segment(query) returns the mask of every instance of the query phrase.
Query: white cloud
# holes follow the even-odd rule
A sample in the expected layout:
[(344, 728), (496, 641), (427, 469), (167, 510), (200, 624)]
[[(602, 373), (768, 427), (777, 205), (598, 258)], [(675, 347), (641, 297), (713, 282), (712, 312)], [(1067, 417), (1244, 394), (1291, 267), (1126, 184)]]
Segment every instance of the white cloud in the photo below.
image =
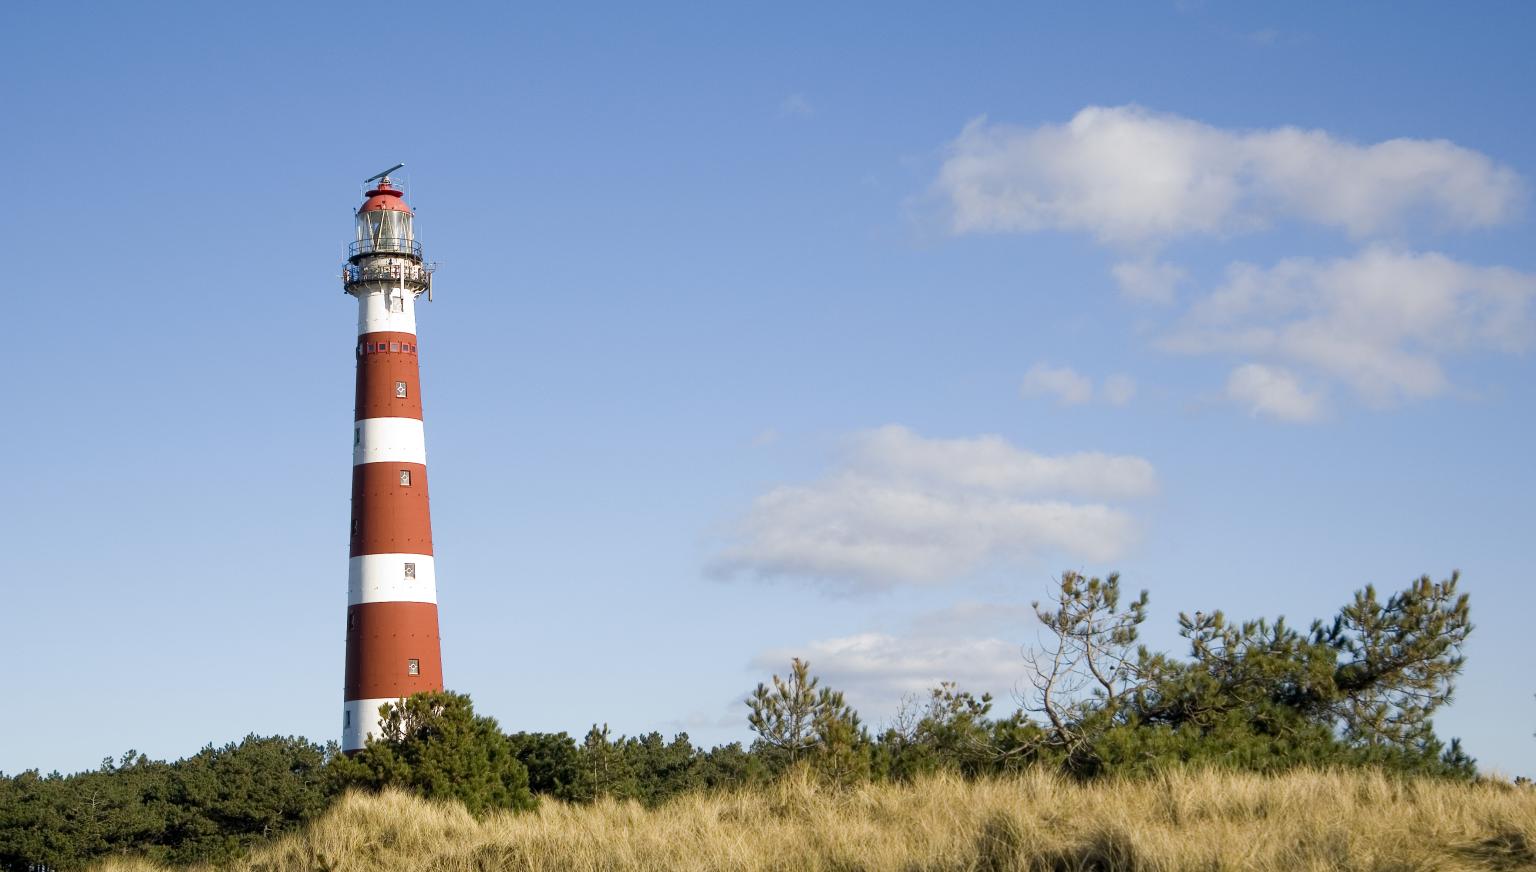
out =
[(1187, 277), (1187, 272), (1178, 266), (1149, 259), (1116, 263), (1110, 270), (1119, 286), (1123, 296), (1134, 300), (1162, 304), (1174, 303), (1176, 288)]
[(1027, 232), (1051, 229), (1088, 232), (1109, 243), (1154, 243), (1188, 235), (1225, 235), (1255, 229), (1280, 216), (1341, 228), (1355, 237), (1392, 230), (1414, 216), (1425, 216), (1438, 226), (1464, 228), (1497, 224), (1513, 218), (1524, 198), (1524, 186), (1517, 173), (1480, 153), (1444, 140), (1395, 139), (1365, 146), (1342, 140), (1324, 131), (1286, 127), (1258, 130), (1227, 130), (1175, 115), (1154, 113), (1136, 106), (1084, 108), (1067, 123), (1025, 128), (973, 120), (951, 145), (934, 187), (950, 203), (952, 232)]
[(1227, 381), (1226, 392), (1229, 399), (1248, 408), (1252, 415), (1264, 415), (1287, 421), (1310, 421), (1317, 418), (1321, 410), (1321, 401), (1317, 395), (1307, 392), (1289, 371), (1257, 364), (1245, 364), (1233, 370)]
[[(1227, 353), (1285, 361), (1346, 384), (1371, 405), (1379, 406), (1441, 394), (1449, 384), (1441, 360), (1452, 353), (1477, 351), (1520, 352), (1530, 348), (1536, 333), (1532, 310), (1536, 294), (1536, 276), (1505, 268), (1467, 265), (1435, 253), (1420, 254), (1373, 246), (1351, 257), (1325, 261), (1293, 257), (1268, 268), (1247, 264), (1232, 265), (1222, 286), (1194, 306), (1182, 324), (1159, 342), (1167, 350), (1194, 354)], [(1243, 384), (1251, 389), (1256, 381), (1251, 374)]]
[(716, 576), (795, 577), (817, 580), (844, 591), (875, 589), (902, 583), (928, 583), (954, 579), (987, 564), (1064, 553), (1096, 561), (1120, 556), (1137, 536), (1137, 525), (1126, 511), (1100, 502), (1074, 502), (1073, 497), (1126, 498), (1149, 494), (1157, 487), (1154, 469), (1144, 458), (1087, 453), (1048, 457), (1021, 450), (996, 435), (965, 439), (927, 439), (899, 426), (888, 426), (853, 436), (844, 466), (815, 483), (779, 486), (758, 497), (740, 522), (734, 540), (717, 554), (708, 568)]
[(856, 435), (851, 441), (850, 467), (890, 482), (900, 482), (938, 490), (957, 490), (1025, 495), (1049, 494), (1115, 498), (1146, 496), (1156, 490), (1156, 475), (1151, 463), (1139, 457), (1086, 452), (1055, 456), (1040, 455), (1015, 447), (998, 435), (951, 439), (925, 438), (900, 425), (889, 425)]
[(1115, 406), (1125, 406), (1135, 395), (1136, 384), (1133, 378), (1125, 374), (1114, 374), (1105, 378), (1100, 390), (1096, 391), (1093, 380), (1069, 367), (1056, 367), (1038, 362), (1026, 372), (1021, 385), (1021, 395), (1027, 398), (1047, 396), (1054, 397), (1059, 405), (1066, 406), (1088, 404), (1099, 394), (1105, 402)]
[(1078, 405), (1090, 402), (1093, 394), (1092, 381), (1069, 367), (1053, 367), (1043, 364), (1036, 364), (1025, 374), (1021, 389), (1024, 396), (1031, 397), (1046, 395), (1054, 396), (1061, 405)]
[(1135, 380), (1127, 374), (1112, 374), (1104, 379), (1103, 392), (1106, 402), (1116, 406), (1123, 406), (1127, 404), (1134, 398), (1137, 388)]
[[(847, 700), (866, 720), (875, 721), (893, 714), (907, 694), (925, 698), (928, 690), (945, 681), (955, 681), (963, 691), (995, 693), (1005, 710), (1015, 685), (1024, 672), (1019, 643), (1002, 639), (918, 634), (903, 636), (870, 632), (813, 641), (796, 648), (783, 648), (762, 652), (751, 664), (765, 674), (784, 675), (793, 656), (809, 661), (812, 674), (821, 678), (823, 686), (843, 691)], [(1026, 630), (1023, 624), (1017, 631), (1022, 635)]]

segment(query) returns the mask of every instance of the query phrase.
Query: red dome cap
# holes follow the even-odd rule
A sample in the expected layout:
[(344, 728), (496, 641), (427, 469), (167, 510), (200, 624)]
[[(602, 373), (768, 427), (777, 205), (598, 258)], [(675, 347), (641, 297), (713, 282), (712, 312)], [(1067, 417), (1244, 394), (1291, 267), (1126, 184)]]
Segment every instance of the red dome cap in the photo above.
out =
[(378, 187), (367, 192), (368, 198), (358, 211), (363, 212), (385, 210), (407, 212), (411, 212), (410, 207), (404, 202), (402, 192), (392, 186), (388, 179), (379, 181)]

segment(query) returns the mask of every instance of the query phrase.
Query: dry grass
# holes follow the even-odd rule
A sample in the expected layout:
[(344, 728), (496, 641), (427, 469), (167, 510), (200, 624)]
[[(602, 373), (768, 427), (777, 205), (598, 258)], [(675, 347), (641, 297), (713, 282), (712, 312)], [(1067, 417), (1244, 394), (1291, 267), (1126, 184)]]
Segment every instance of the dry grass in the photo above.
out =
[[(581, 807), (546, 800), (537, 813), (475, 819), (456, 806), (430, 803), (399, 793), (348, 796), (309, 829), (260, 848), (232, 868), (247, 872), (390, 872), (498, 870), (999, 870), (1172, 872), (1176, 870), (1372, 870), (1376, 872), (1536, 869), (1536, 790), (1497, 783), (1473, 785), (1391, 779), (1374, 774), (1301, 772), (1276, 777), (1236, 774), (1173, 774), (1153, 780), (1078, 784), (1040, 773), (974, 783), (941, 776), (909, 785), (882, 784), (837, 792), (805, 779), (790, 779), (765, 790), (687, 796), (655, 810), (610, 801)], [(98, 868), (104, 872), (146, 872), (154, 866), (116, 860)]]

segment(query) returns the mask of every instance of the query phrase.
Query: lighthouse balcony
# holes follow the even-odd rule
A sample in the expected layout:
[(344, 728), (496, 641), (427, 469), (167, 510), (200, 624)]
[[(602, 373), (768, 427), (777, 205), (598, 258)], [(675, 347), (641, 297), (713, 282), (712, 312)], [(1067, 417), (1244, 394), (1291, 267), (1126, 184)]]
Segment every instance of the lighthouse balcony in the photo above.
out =
[(348, 256), (350, 260), (369, 255), (401, 255), (413, 257), (420, 260), (422, 256), (422, 249), (420, 243), (410, 238), (388, 237), (375, 237), (358, 240), (349, 245)]
[(430, 288), (432, 271), (431, 267), (417, 264), (395, 262), (382, 264), (364, 265), (349, 264), (343, 267), (343, 288), (349, 292), (354, 286), (370, 283), (378, 283), (398, 287), (403, 286), (419, 292)]

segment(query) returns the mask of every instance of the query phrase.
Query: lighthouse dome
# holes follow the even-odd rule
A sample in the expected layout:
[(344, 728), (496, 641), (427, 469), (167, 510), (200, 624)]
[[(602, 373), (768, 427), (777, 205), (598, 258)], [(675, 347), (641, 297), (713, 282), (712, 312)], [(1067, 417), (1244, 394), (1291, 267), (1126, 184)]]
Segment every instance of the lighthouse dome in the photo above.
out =
[(367, 199), (356, 213), (356, 226), (357, 240), (352, 249), (353, 256), (372, 254), (395, 254), (420, 257), (420, 248), (414, 237), (413, 212), (403, 199), (402, 192), (392, 186), (388, 179), (380, 180), (377, 187), (367, 192)]

